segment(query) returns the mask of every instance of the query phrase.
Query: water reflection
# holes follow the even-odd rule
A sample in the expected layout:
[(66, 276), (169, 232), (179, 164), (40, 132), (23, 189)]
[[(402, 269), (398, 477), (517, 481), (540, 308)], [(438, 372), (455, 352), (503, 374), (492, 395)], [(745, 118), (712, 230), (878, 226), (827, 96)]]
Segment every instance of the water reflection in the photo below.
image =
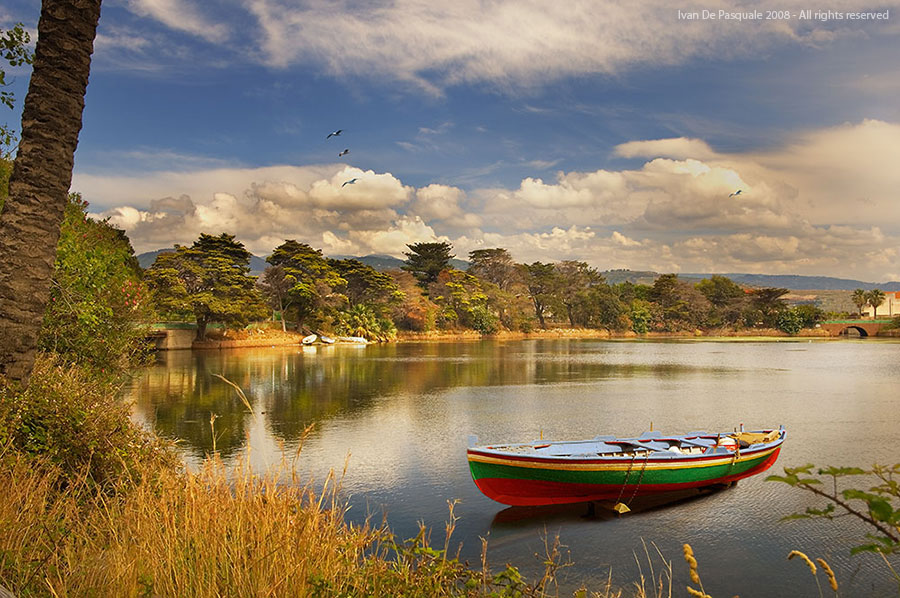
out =
[(521, 386), (587, 382), (613, 378), (649, 377), (663, 379), (681, 375), (722, 373), (726, 369), (721, 366), (658, 362), (652, 363), (616, 362), (616, 355), (605, 351), (587, 352), (585, 342), (564, 341), (436, 343), (396, 344), (366, 347), (348, 346), (328, 346), (222, 351), (174, 351), (159, 353), (156, 362), (127, 392), (136, 403), (138, 416), (167, 437), (179, 439), (184, 449), (196, 458), (212, 451), (211, 414), (215, 414), (216, 449), (227, 459), (244, 446), (250, 426), (247, 410), (234, 391), (213, 375), (221, 374), (242, 388), (275, 442), (295, 442), (309, 423), (366, 410), (375, 398), (403, 394), (422, 395), (453, 387)]
[[(387, 512), (389, 523), (401, 538), (415, 535), (419, 520), (440, 530), (447, 517), (447, 500), (459, 499), (456, 539), (464, 544), (462, 557), (478, 562), (481, 537), (490, 537), (489, 556), (495, 563), (511, 562), (539, 576), (541, 567), (531, 556), (542, 549), (542, 534), (559, 535), (570, 548), (575, 566), (567, 570), (573, 588), (595, 579), (602, 586), (609, 567), (620, 584), (637, 579), (632, 551), (641, 549), (640, 538), (654, 541), (670, 559), (678, 559), (683, 541), (693, 543), (702, 567), (721, 574), (703, 582), (711, 595), (792, 596), (801, 574), (784, 558), (791, 549), (811, 550), (847, 576), (846, 595), (889, 596), (894, 589), (881, 561), (848, 552), (863, 532), (846, 518), (825, 525), (808, 521), (781, 523), (779, 518), (807, 507), (809, 499), (790, 488), (755, 477), (744, 480), (734, 489), (660, 506), (639, 507), (637, 516), (611, 517), (600, 511), (586, 518), (579, 507), (537, 512), (510, 511), (482, 496), (471, 481), (464, 454), (468, 434), (476, 434), (487, 442), (588, 438), (600, 434), (638, 435), (654, 421), (656, 429), (676, 433), (698, 429), (729, 430), (743, 421), (749, 427), (786, 425), (789, 434), (776, 467), (806, 463), (867, 466), (874, 462), (896, 462), (900, 436), (895, 392), (900, 384), (900, 343), (844, 340), (813, 342), (622, 342), (557, 340), (256, 349), (166, 353), (125, 391), (134, 402), (135, 416), (161, 433), (178, 439), (188, 462), (212, 451), (211, 413), (216, 413), (216, 447), (227, 460), (249, 445), (252, 463), (260, 468), (280, 462), (282, 449), (291, 456), (306, 425), (317, 424), (299, 459), (301, 473), (320, 481), (352, 455), (344, 484), (352, 521)], [(252, 415), (229, 387), (212, 375), (222, 374), (243, 388), (252, 404)]]

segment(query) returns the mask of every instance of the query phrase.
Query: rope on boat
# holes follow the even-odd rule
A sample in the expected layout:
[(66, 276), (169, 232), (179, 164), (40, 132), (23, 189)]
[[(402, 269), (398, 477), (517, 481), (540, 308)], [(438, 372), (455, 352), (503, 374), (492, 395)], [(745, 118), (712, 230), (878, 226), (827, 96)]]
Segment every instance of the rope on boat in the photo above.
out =
[(632, 459), (627, 470), (619, 495), (616, 501), (616, 505), (621, 504), (621, 499), (622, 497), (635, 461), (637, 454), (636, 452), (632, 452)]
[(638, 482), (633, 491), (631, 497), (626, 504), (627, 507), (634, 499), (642, 482), (644, 476), (651, 452), (648, 451), (645, 458), (641, 471)]
[(629, 464), (620, 492), (613, 509), (620, 514), (626, 513), (630, 511), (629, 505), (635, 497), (642, 482), (652, 450), (647, 450), (638, 481), (627, 503), (622, 503), (621, 501), (637, 456), (637, 451), (632, 453), (632, 458)]

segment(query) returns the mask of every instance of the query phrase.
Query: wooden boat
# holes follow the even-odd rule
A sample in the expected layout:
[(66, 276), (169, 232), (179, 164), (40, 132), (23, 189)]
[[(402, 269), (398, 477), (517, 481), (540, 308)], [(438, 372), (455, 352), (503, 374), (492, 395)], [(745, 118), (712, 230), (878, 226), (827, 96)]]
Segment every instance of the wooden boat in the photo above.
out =
[(782, 427), (776, 430), (741, 431), (730, 434), (699, 432), (673, 436), (650, 431), (636, 438), (597, 437), (589, 440), (476, 446), (477, 438), (471, 436), (467, 453), (471, 473), (476, 485), (489, 498), (507, 505), (526, 506), (614, 500), (619, 511), (627, 511), (627, 503), (636, 496), (726, 484), (763, 472), (775, 463), (786, 434)]
[(315, 343), (317, 339), (318, 338), (316, 334), (312, 334), (307, 336), (306, 336), (300, 341), (304, 345), (311, 345)]

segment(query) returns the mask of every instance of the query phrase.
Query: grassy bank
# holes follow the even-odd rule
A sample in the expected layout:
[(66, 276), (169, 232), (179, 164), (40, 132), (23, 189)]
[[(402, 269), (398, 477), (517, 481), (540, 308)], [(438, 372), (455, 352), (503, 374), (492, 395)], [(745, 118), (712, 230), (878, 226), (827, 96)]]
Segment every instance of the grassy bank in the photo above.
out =
[[(546, 573), (539, 579), (526, 582), (512, 566), (493, 573), (485, 561), (471, 567), (456, 560), (451, 550), (454, 521), (452, 504), (446, 527), (433, 547), (427, 529), (414, 538), (398, 543), (384, 524), (351, 525), (345, 521), (338, 480), (331, 476), (319, 494), (297, 477), (291, 465), (300, 455), (287, 455), (281, 468), (264, 475), (254, 475), (242, 461), (227, 469), (213, 454), (196, 473), (183, 470), (169, 445), (131, 423), (126, 406), (119, 403), (111, 386), (97, 384), (79, 370), (44, 357), (35, 370), (30, 387), (23, 393), (0, 387), (0, 555), (0, 596), (4, 588), (19, 598), (101, 596), (129, 597), (372, 596), (557, 596), (554, 574), (562, 564), (562, 554), (551, 541), (545, 559)], [(626, 595), (607, 586), (589, 596), (611, 597)], [(628, 595), (653, 597), (637, 585)]]

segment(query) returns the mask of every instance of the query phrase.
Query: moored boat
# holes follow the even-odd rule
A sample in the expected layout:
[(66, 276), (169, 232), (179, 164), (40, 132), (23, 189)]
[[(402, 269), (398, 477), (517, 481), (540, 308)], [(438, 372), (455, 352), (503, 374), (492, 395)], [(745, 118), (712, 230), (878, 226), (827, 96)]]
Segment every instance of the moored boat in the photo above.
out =
[(529, 506), (611, 500), (623, 505), (637, 496), (727, 484), (759, 473), (774, 465), (785, 437), (784, 427), (776, 430), (741, 431), (730, 434), (695, 432), (683, 435), (665, 435), (659, 432), (648, 432), (636, 438), (617, 438), (613, 436), (599, 436), (589, 440), (476, 446), (477, 439), (471, 437), (467, 455), (473, 480), (485, 495), (500, 503), (516, 506)]
[(315, 334), (311, 334), (309, 335), (304, 337), (300, 342), (304, 345), (311, 345), (315, 343), (318, 338), (319, 337)]

